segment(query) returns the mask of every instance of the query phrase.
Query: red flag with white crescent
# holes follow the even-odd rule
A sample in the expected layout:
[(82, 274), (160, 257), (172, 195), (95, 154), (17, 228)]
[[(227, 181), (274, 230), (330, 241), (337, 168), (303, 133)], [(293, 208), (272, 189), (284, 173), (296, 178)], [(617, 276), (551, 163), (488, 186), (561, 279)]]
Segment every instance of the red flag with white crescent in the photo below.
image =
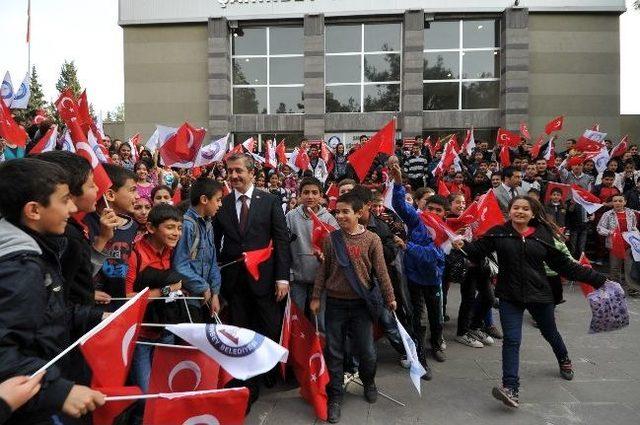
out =
[[(113, 425), (119, 415), (122, 413), (137, 400), (133, 399), (131, 400), (116, 400), (110, 401), (101, 406), (97, 407), (95, 411), (92, 412), (92, 425)], [(91, 388), (100, 392), (106, 396), (131, 396), (142, 395), (142, 392), (140, 388), (136, 386), (116, 386), (112, 387), (103, 387)]]
[(287, 164), (287, 160), (285, 148), (285, 143), (284, 139), (280, 141), (275, 150), (278, 161), (281, 165), (283, 165)]
[(102, 196), (107, 190), (111, 187), (112, 183), (104, 168), (100, 162), (96, 152), (89, 142), (89, 141), (83, 133), (75, 118), (71, 118), (67, 123), (70, 136), (76, 151), (76, 154), (86, 159), (92, 165), (94, 181), (98, 188), (98, 197)]
[(523, 137), (528, 140), (532, 139), (529, 131), (528, 126), (525, 122), (521, 122), (519, 127), (519, 131), (522, 137)]
[(503, 129), (499, 127), (497, 135), (497, 143), (502, 146), (510, 147), (511, 148), (517, 148), (520, 144), (522, 139), (520, 134)]
[(323, 246), (324, 241), (329, 234), (336, 229), (332, 226), (320, 220), (319, 218), (312, 209), (308, 208), (307, 211), (312, 220), (312, 224), (311, 241), (313, 249), (317, 251), (322, 252)]
[(545, 127), (545, 132), (548, 136), (549, 135), (554, 132), (560, 131), (562, 129), (564, 120), (564, 116), (558, 116), (552, 120), (547, 123)]
[(260, 273), (259, 268), (260, 264), (270, 259), (273, 252), (273, 243), (271, 240), (267, 247), (251, 251), (247, 251), (243, 253), (244, 261), (247, 270), (254, 279), (254, 280), (258, 281), (260, 277)]
[(56, 146), (57, 138), (58, 134), (56, 125), (52, 125), (46, 133), (41, 138), (28, 154), (34, 155), (39, 153), (53, 151)]
[(189, 346), (170, 347), (158, 346), (154, 347), (153, 358), (148, 390), (149, 393), (164, 392), (177, 392), (218, 389), (220, 367), (218, 363), (202, 352)]
[(627, 151), (628, 147), (628, 135), (625, 135), (620, 141), (612, 150), (609, 157), (614, 158), (620, 157)]

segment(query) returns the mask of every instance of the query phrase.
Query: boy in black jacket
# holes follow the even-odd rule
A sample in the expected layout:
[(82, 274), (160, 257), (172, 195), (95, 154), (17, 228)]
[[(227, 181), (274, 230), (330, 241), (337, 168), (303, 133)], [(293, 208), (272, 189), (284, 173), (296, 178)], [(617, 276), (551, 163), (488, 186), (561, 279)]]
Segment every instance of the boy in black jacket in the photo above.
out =
[[(0, 166), (0, 269), (0, 381), (18, 375), (31, 375), (70, 344), (69, 332), (73, 330), (87, 330), (101, 321), (102, 313), (96, 309), (80, 306), (68, 307), (65, 299), (59, 259), (65, 239), (59, 237), (64, 233), (70, 215), (78, 211), (70, 198), (67, 173), (59, 166), (31, 158), (8, 161)], [(64, 358), (48, 368), (42, 382), (42, 388), (30, 401), (14, 412), (7, 424), (48, 424), (54, 421), (53, 415), (61, 413), (75, 417), (83, 415), (104, 403), (104, 395), (68, 380)]]

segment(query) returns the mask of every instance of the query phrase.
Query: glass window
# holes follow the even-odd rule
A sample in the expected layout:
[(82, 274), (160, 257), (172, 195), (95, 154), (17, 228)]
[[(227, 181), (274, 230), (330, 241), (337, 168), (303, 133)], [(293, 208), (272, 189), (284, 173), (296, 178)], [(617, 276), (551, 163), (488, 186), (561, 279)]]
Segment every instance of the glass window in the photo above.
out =
[(500, 64), (499, 45), (499, 21), (494, 19), (483, 20), (458, 20), (429, 22), (425, 24), (424, 36), (425, 44), (423, 73), (424, 95), (424, 109), (479, 109), (499, 107)]
[(272, 87), (270, 90), (270, 109), (271, 113), (279, 114), (290, 113), (300, 113), (304, 112), (304, 104), (303, 97), (304, 87)]
[(388, 54), (365, 54), (364, 59), (364, 80), (371, 82), (400, 81), (400, 54), (390, 53)]
[(360, 103), (361, 85), (343, 85), (339, 86), (326, 86), (326, 112), (361, 112), (361, 107)]
[(464, 48), (476, 48), (499, 47), (499, 34), (498, 30), (499, 26), (496, 20), (465, 20), (463, 23), (463, 44)]
[(377, 24), (343, 25), (327, 25), (325, 33), (325, 78), (326, 86), (325, 109), (329, 112), (400, 111), (400, 95), (402, 35), (401, 23), (382, 23)]
[(459, 21), (436, 21), (427, 23), (424, 30), (424, 49), (457, 49), (460, 47), (459, 36)]
[(459, 52), (424, 52), (424, 70), (423, 72), (425, 80), (436, 80), (455, 79), (459, 78)]
[(266, 55), (267, 51), (266, 38), (266, 28), (245, 28), (241, 31), (237, 31), (233, 38), (233, 55)]
[(326, 27), (325, 37), (326, 53), (361, 52), (361, 41), (362, 37), (361, 32), (361, 25), (332, 25)]
[(299, 113), (305, 112), (302, 97), (304, 83), (303, 28), (299, 27), (280, 27), (242, 28), (236, 31), (237, 36), (232, 37), (232, 51), (233, 113), (256, 114)]
[(399, 23), (386, 23), (384, 24), (370, 24), (364, 25), (365, 52), (380, 51), (392, 51), (401, 52), (401, 27)]
[(364, 85), (364, 112), (377, 111), (395, 111), (399, 110), (399, 98), (400, 84), (380, 84), (376, 85)]
[(452, 83), (424, 83), (423, 88), (423, 110), (429, 110), (458, 109), (458, 97), (459, 83), (456, 82)]
[(341, 56), (327, 56), (326, 59), (325, 66), (326, 72), (325, 79), (327, 83), (351, 83), (360, 82), (361, 78), (361, 56)]
[(270, 27), (270, 54), (304, 54), (304, 35), (302, 27)]
[(272, 57), (270, 60), (270, 84), (304, 84), (304, 76), (303, 72), (304, 66), (303, 62), (305, 58), (301, 57)]
[(243, 85), (262, 85), (267, 83), (267, 73), (266, 58), (240, 58), (233, 60), (233, 76), (234, 84)]
[(483, 51), (467, 51), (463, 52), (463, 79), (470, 79), (499, 78), (499, 54), (497, 50), (493, 51), (489, 50), (490, 51), (481, 50)]
[(233, 88), (233, 108), (234, 114), (267, 114), (267, 90), (266, 86), (261, 88)]
[(474, 109), (497, 108), (499, 107), (499, 81), (477, 81), (475, 82), (464, 82), (462, 88), (462, 97), (463, 109)]

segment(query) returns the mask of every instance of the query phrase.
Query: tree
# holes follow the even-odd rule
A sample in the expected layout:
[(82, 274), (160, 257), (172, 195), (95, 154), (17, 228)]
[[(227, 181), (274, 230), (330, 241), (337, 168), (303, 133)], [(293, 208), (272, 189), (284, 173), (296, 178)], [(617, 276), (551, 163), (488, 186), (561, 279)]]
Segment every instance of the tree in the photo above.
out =
[(61, 67), (60, 76), (56, 84), (56, 88), (60, 93), (67, 88), (70, 88), (75, 98), (79, 97), (82, 91), (80, 83), (77, 76), (77, 69), (73, 60), (69, 62), (65, 61)]
[(22, 110), (14, 110), (14, 116), (20, 123), (26, 127), (29, 125), (36, 114), (37, 110), (45, 107), (46, 103), (44, 99), (44, 94), (42, 90), (42, 86), (39, 81), (37, 71), (35, 65), (33, 65), (30, 77), (30, 98), (26, 109)]
[(633, 5), (635, 7), (633, 8), (640, 9), (640, 0), (636, 0)]
[(122, 103), (118, 105), (117, 105), (113, 112), (111, 111), (107, 112), (106, 117), (103, 122), (123, 122), (125, 119), (125, 111), (124, 104)]

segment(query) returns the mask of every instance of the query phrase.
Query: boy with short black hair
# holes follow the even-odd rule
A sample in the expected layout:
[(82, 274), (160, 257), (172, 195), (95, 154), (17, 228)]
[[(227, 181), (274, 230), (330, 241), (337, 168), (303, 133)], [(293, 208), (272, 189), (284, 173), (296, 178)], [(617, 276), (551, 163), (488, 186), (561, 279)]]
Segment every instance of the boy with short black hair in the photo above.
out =
[(551, 190), (549, 198), (549, 202), (545, 206), (545, 211), (550, 219), (556, 224), (560, 227), (565, 227), (565, 221), (567, 210), (566, 203), (563, 202), (563, 193), (560, 188), (556, 187)]
[[(396, 303), (385, 263), (382, 245), (379, 238), (358, 222), (364, 202), (355, 194), (347, 193), (338, 198), (336, 212), (336, 216), (340, 229), (335, 231), (325, 240), (323, 250), (324, 260), (316, 276), (310, 310), (315, 314), (319, 313), (321, 296), (325, 291), (327, 296), (326, 309), (326, 343), (325, 356), (330, 378), (327, 388), (328, 400), (328, 422), (333, 423), (339, 422), (343, 393), (343, 365), (346, 333), (351, 334), (353, 346), (359, 354), (359, 375), (364, 385), (364, 394), (367, 401), (373, 404), (377, 399), (377, 389), (375, 383), (376, 361), (376, 353), (373, 339), (372, 318), (366, 303), (358, 294), (362, 289), (369, 290), (373, 283), (371, 277), (373, 271), (379, 280), (381, 293), (387, 306), (392, 310), (396, 310)], [(338, 256), (348, 259), (349, 266), (339, 264)]]
[[(323, 193), (323, 185), (316, 177), (304, 177), (299, 184), (298, 197), (300, 205), (287, 213), (285, 218), (291, 237), (290, 249), (292, 260), (291, 266), (290, 293), (291, 298), (301, 310), (308, 311), (308, 305), (311, 300), (313, 286), (321, 260), (321, 252), (317, 252), (312, 245), (312, 234), (314, 225), (309, 208), (317, 216), (319, 220), (334, 229), (338, 229), (338, 223), (328, 210), (320, 205)], [(319, 326), (324, 332), (324, 303), (322, 303), (321, 313), (318, 318)]]
[[(191, 296), (204, 297), (203, 303), (209, 307), (208, 317), (220, 311), (219, 295), (221, 284), (221, 277), (216, 257), (214, 231), (212, 221), (221, 205), (223, 189), (221, 184), (210, 178), (199, 178), (192, 183), (190, 190), (190, 206), (184, 215), (183, 229), (181, 238), (175, 249), (172, 262), (175, 270), (185, 276), (183, 286)], [(198, 300), (189, 300), (190, 304), (195, 306), (199, 305)], [(205, 317), (196, 317), (193, 321), (201, 321)]]
[[(107, 260), (103, 264), (96, 277), (96, 289), (105, 293), (112, 297), (125, 297), (125, 280), (127, 273), (127, 263), (138, 228), (137, 224), (131, 217), (134, 211), (134, 206), (137, 194), (136, 187), (137, 176), (133, 172), (122, 167), (111, 164), (103, 164), (104, 168), (113, 185), (105, 192), (104, 198), (108, 204), (99, 206), (97, 211), (86, 216), (84, 221), (88, 228), (90, 238), (93, 242), (93, 247), (107, 256)], [(111, 208), (117, 216), (113, 236), (109, 238), (100, 231), (100, 214), (106, 208)], [(124, 302), (112, 302), (107, 306), (108, 310), (113, 311)]]
[[(93, 327), (101, 321), (102, 314), (99, 310), (85, 306), (68, 307), (65, 297), (63, 279), (59, 261), (61, 253), (60, 236), (64, 233), (69, 217), (77, 211), (70, 194), (67, 173), (60, 166), (32, 158), (14, 160), (0, 165), (0, 267), (0, 376), (0, 380), (19, 375), (31, 375), (71, 344), (70, 331)], [(63, 359), (48, 368), (39, 393), (22, 407), (14, 412), (7, 424), (54, 423), (58, 412), (78, 417), (104, 403), (104, 395), (91, 389), (68, 380), (68, 359)]]

